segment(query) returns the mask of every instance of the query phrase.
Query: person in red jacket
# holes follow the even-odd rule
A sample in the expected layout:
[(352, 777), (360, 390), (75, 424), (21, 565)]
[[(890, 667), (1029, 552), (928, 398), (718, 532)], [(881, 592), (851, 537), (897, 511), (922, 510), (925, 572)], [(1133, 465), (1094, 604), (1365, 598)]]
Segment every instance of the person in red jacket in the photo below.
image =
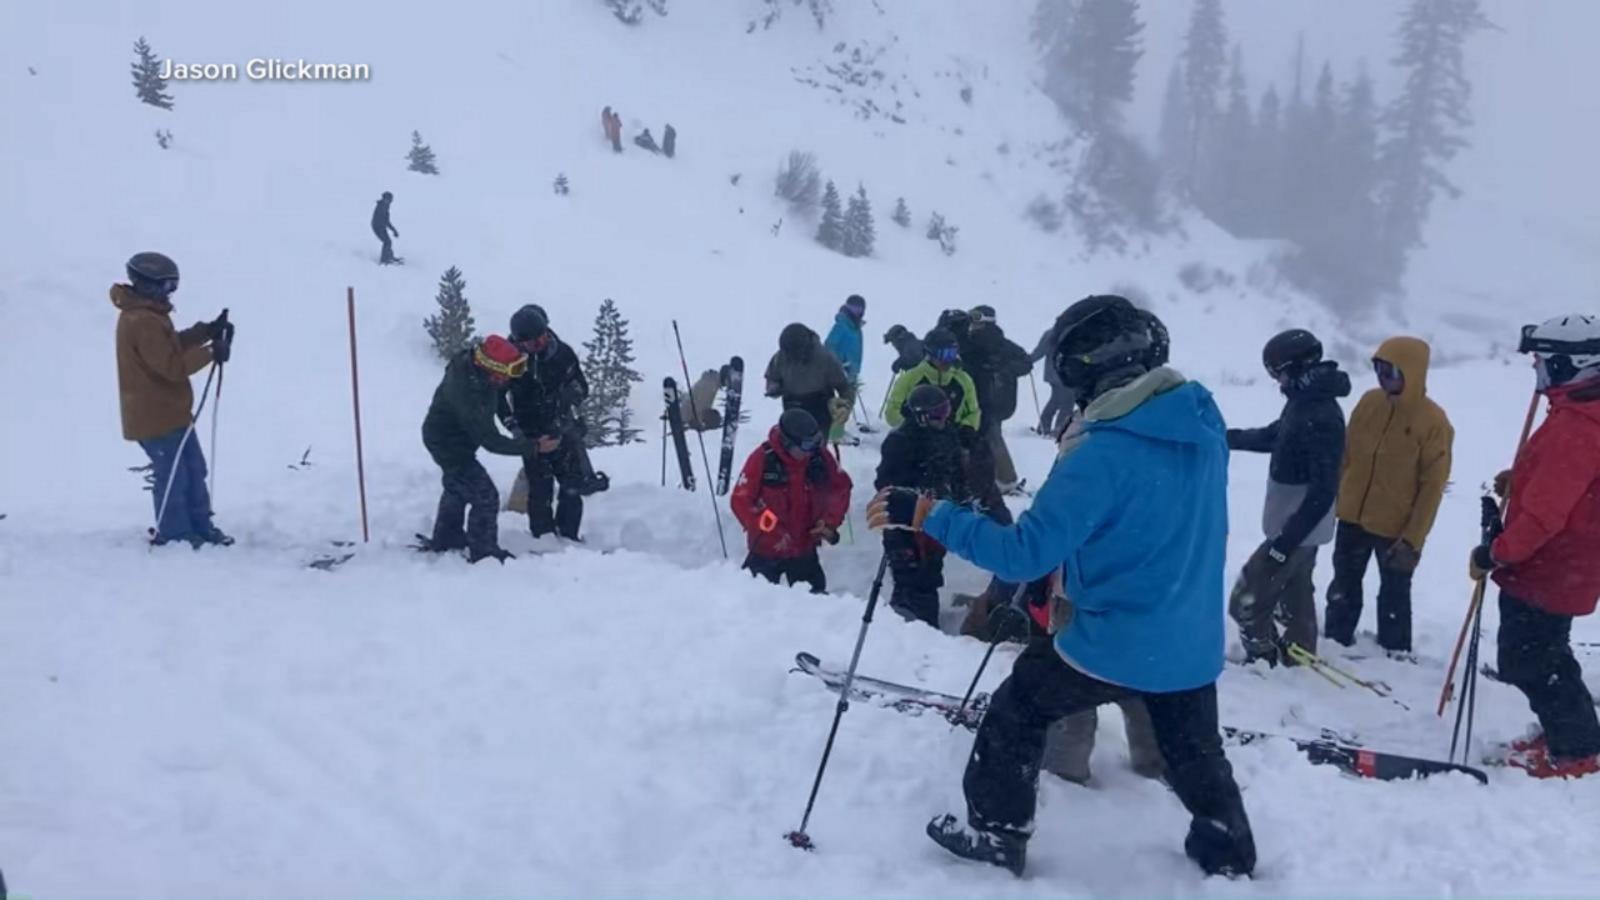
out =
[(852, 482), (823, 447), (823, 432), (813, 416), (803, 409), (793, 408), (784, 412), (769, 436), (748, 458), (730, 500), (732, 512), (747, 532), (748, 555), (742, 567), (776, 584), (783, 575), (791, 585), (806, 581), (816, 594), (826, 591), (826, 577), (817, 554), (820, 543), (835, 544), (849, 504)]
[(1473, 550), (1469, 569), (1476, 580), (1491, 572), (1500, 590), (1499, 677), (1525, 693), (1543, 734), (1512, 743), (1508, 762), (1536, 777), (1573, 777), (1600, 772), (1600, 720), (1569, 640), (1573, 618), (1593, 613), (1600, 598), (1600, 451), (1600, 318), (1573, 314), (1524, 328), (1520, 351), (1535, 354), (1540, 390), (1549, 401), (1549, 414), (1514, 462), (1512, 470), (1496, 481), (1507, 497), (1505, 526), (1497, 537)]

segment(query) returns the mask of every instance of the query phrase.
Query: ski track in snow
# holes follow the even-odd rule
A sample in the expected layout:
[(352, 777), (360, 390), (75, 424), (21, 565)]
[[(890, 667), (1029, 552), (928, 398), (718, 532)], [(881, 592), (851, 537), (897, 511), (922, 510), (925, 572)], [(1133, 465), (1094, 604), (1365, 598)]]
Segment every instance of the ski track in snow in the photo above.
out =
[[(891, 322), (926, 328), (942, 308), (994, 301), (1012, 338), (1029, 347), (1068, 299), (1126, 283), (1141, 287), (1173, 330), (1175, 364), (1213, 388), (1231, 424), (1264, 424), (1279, 407), (1256, 362), (1261, 341), (1283, 326), (1310, 325), (1346, 345), (1358, 391), (1372, 385), (1363, 350), (1391, 326), (1346, 324), (1292, 296), (1242, 287), (1199, 297), (1177, 284), (1176, 268), (1198, 258), (1244, 277), (1263, 251), (1204, 226), (1131, 259), (1078, 260), (1016, 212), (1056, 178), (1040, 154), (1056, 130), (1022, 53), (1029, 3), (939, 12), (901, 0), (840, 6), (832, 28), (867, 42), (926, 24), (886, 60), (920, 88), (901, 127), (862, 121), (790, 73), (832, 59), (835, 33), (816, 34), (796, 9), (773, 32), (743, 35), (745, 10), (684, 5), (630, 33), (578, 0), (491, 11), (463, 9), (422, 29), (371, 29), (388, 5), (229, 7), (227, 30), (195, 0), (160, 0), (156, 48), (177, 58), (246, 58), (275, 43), (300, 55), (369, 60), (383, 77), (365, 86), (182, 85), (175, 113), (155, 113), (127, 97), (125, 51), (142, 24), (116, 3), (64, 18), (48, 3), (10, 10), (38, 76), (0, 73), (0, 100), (15, 118), (0, 138), (0, 196), (16, 200), (0, 276), (6, 352), (0, 355), (0, 503), (0, 862), (15, 893), (36, 897), (643, 895), (1328, 895), (1593, 893), (1600, 863), (1592, 848), (1600, 781), (1539, 782), (1498, 769), (1485, 789), (1463, 777), (1380, 784), (1313, 767), (1282, 741), (1229, 749), (1256, 830), (1261, 866), (1254, 882), (1205, 881), (1180, 851), (1187, 817), (1169, 792), (1129, 772), (1120, 717), (1105, 710), (1088, 789), (1045, 778), (1027, 879), (950, 859), (921, 833), (931, 815), (959, 809), (970, 733), (859, 703), (847, 712), (810, 827), (816, 854), (790, 848), (836, 701), (814, 680), (786, 674), (796, 650), (847, 661), (879, 547), (861, 519), (881, 435), (843, 453), (854, 482), (853, 539), (823, 552), (833, 593), (822, 597), (756, 582), (737, 569), (743, 538), (718, 497), (733, 560), (722, 561), (706, 494), (660, 487), (653, 383), (680, 372), (669, 321), (681, 320), (692, 374), (740, 353), (756, 382), (783, 324), (798, 317), (824, 333), (840, 297), (868, 296), (867, 405), (881, 398), (889, 359), (879, 337)], [(633, 395), (647, 442), (594, 454), (615, 487), (589, 502), (585, 545), (477, 567), (404, 549), (430, 523), (439, 484), (416, 433), (439, 372), (417, 324), (429, 312), (439, 270), (462, 265), (482, 331), (494, 331), (521, 302), (542, 301), (569, 342), (586, 340), (597, 301), (611, 295), (631, 322), (644, 383)], [(1370, 636), (1348, 667), (1388, 682), (1412, 711), (1307, 673), (1227, 670), (1220, 685), (1224, 722), (1268, 731), (1351, 730), (1375, 748), (1442, 758), (1451, 726), (1431, 713), (1469, 590), (1462, 571), (1477, 527), (1476, 487), (1509, 461), (1531, 377), (1522, 366), (1480, 357), (1434, 373), (1432, 390), (1457, 424), (1455, 478), (1416, 581), (1417, 666), (1377, 659)], [(229, 550), (145, 547), (139, 449), (120, 440), (107, 287), (131, 251), (170, 251), (184, 269), (180, 324), (230, 308), (240, 335), (223, 396), (216, 469), (218, 522), (240, 540)], [(818, 250), (769, 195), (775, 163), (794, 145), (818, 151), (830, 178), (867, 184), (880, 213), (878, 260), (850, 261)], [(880, 605), (861, 671), (960, 694), (982, 655), (982, 644), (905, 623)], [(343, 300), (344, 285), (358, 289), (372, 543), (332, 574), (305, 565), (358, 534)], [(1232, 465), (1230, 575), (1257, 545), (1266, 458), (1240, 455)], [(627, 136), (669, 117), (681, 132), (673, 162), (601, 146), (595, 114), (608, 101), (623, 111)], [(1482, 681), (1474, 750), (1518, 736), (1532, 717), (1515, 690)], [(382, 189), (393, 188), (405, 267), (378, 269), (365, 217)], [(935, 208), (963, 228), (952, 258), (884, 216), (902, 193), (920, 222)], [(1008, 433), (1020, 471), (1037, 487), (1054, 448), (1023, 431), (1032, 407), (1026, 386)], [(440, 179), (401, 172), (402, 146), (416, 126), (440, 153)], [(750, 389), (735, 465), (765, 436), (777, 406)], [(1423, 322), (1411, 326), (1464, 360), (1482, 356), (1482, 338)], [(951, 559), (945, 594), (978, 591), (984, 575)], [(514, 553), (534, 549), (519, 516), (501, 516), (502, 540)], [(1015, 653), (1002, 649), (979, 688), (993, 690)], [(958, 101), (951, 66), (977, 83), (972, 107)], [(508, 489), (516, 462), (484, 457), (498, 485)], [(157, 121), (177, 133), (167, 154), (146, 137)], [(719, 59), (721, 66), (659, 71), (683, 59)], [(549, 195), (556, 171), (572, 177), (571, 197)], [(1489, 606), (1483, 654), (1491, 662), (1496, 608)], [(1600, 653), (1584, 654), (1591, 684), (1600, 686)], [(1583, 619), (1575, 637), (1600, 641), (1600, 626)]]

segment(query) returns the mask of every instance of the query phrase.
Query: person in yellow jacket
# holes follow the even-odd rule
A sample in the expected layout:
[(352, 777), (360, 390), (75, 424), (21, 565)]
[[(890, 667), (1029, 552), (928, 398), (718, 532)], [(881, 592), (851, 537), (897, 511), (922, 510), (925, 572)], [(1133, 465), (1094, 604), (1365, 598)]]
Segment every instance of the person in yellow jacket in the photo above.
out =
[(1363, 581), (1370, 558), (1377, 555), (1381, 582), (1378, 597), (1378, 642), (1387, 652), (1408, 653), (1412, 650), (1411, 583), (1451, 472), (1454, 430), (1444, 410), (1426, 395), (1430, 345), (1413, 337), (1394, 337), (1382, 343), (1372, 361), (1380, 385), (1364, 394), (1349, 420), (1336, 513), (1338, 521), (1333, 558), (1334, 576), (1328, 592), (1324, 628), (1326, 637), (1351, 646), (1363, 607)]

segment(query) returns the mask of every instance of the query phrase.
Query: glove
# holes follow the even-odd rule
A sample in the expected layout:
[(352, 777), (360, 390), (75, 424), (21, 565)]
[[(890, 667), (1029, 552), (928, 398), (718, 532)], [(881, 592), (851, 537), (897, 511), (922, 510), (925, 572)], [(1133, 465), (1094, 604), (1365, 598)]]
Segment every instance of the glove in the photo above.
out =
[(1511, 469), (1501, 471), (1495, 477), (1493, 485), (1494, 494), (1498, 497), (1503, 500), (1508, 496), (1511, 485)]
[(1268, 574), (1275, 574), (1286, 564), (1289, 554), (1278, 547), (1275, 541), (1268, 541), (1263, 544), (1259, 552), (1261, 559), (1259, 560), (1260, 564), (1268, 567)]
[(231, 338), (232, 325), (228, 320), (228, 314), (225, 310), (218, 318), (205, 324), (211, 341), (217, 341)]
[(849, 421), (852, 408), (851, 404), (842, 397), (836, 397), (829, 401), (831, 420), (834, 425), (844, 425)]
[(227, 363), (231, 357), (231, 341), (226, 339), (220, 340), (213, 340), (210, 346), (212, 358), (215, 363)]
[(839, 534), (837, 529), (819, 520), (810, 532), (811, 536), (830, 545), (836, 545), (839, 540)]
[(1410, 574), (1414, 572), (1420, 563), (1421, 553), (1404, 540), (1397, 540), (1389, 549), (1385, 555), (1384, 561), (1387, 568), (1403, 574)]
[(868, 528), (913, 531), (920, 531), (927, 516), (931, 511), (935, 500), (910, 488), (890, 487), (879, 492), (869, 503), (867, 509)]
[(1469, 558), (1469, 577), (1476, 582), (1480, 582), (1490, 573), (1500, 566), (1493, 558), (1490, 545), (1486, 544), (1479, 544), (1472, 552)]

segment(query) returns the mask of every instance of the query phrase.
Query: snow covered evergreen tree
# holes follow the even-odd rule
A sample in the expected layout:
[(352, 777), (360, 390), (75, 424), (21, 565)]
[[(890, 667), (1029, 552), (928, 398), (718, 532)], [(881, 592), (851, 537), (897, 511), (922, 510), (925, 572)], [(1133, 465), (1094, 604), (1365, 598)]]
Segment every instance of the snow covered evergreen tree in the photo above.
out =
[(829, 180), (826, 184), (821, 201), (822, 213), (815, 239), (826, 248), (837, 252), (844, 252), (845, 223), (839, 194), (833, 182)]
[(853, 257), (864, 257), (873, 255), (875, 248), (876, 233), (870, 204), (863, 186), (858, 186), (858, 191), (848, 202), (844, 218), (842, 251), (845, 255)]
[(447, 362), (461, 351), (471, 346), (476, 339), (475, 323), (469, 303), (464, 293), (466, 284), (461, 272), (457, 267), (452, 266), (442, 275), (436, 299), (439, 311), (424, 321), (424, 326), (439, 356)]
[(1045, 70), (1044, 91), (1079, 129), (1093, 135), (1116, 130), (1121, 124), (1124, 104), (1133, 98), (1137, 64), (1143, 52), (1139, 39), (1144, 26), (1138, 19), (1138, 0), (1076, 0), (1072, 4), (1057, 0), (1040, 0), (1033, 19), (1033, 39), (1043, 53)]
[(1228, 66), (1228, 42), (1220, 0), (1195, 0), (1183, 51), (1183, 79), (1190, 118), (1188, 159), (1183, 170), (1181, 183), (1193, 189), (1206, 164), (1204, 158), (1209, 147), (1216, 139), (1212, 132), (1220, 115), (1220, 99)]
[(950, 226), (939, 212), (932, 212), (926, 230), (926, 237), (939, 243), (941, 250), (947, 256), (953, 255), (956, 251), (956, 237), (959, 230), (956, 226)]
[(171, 110), (173, 106), (173, 98), (166, 93), (167, 81), (160, 76), (161, 65), (156, 55), (145, 38), (141, 36), (134, 46), (136, 59), (132, 65), (133, 85), (140, 100), (145, 103), (162, 109)]
[(1164, 170), (1170, 174), (1175, 183), (1180, 183), (1187, 166), (1191, 149), (1191, 135), (1192, 119), (1181, 64), (1173, 64), (1164, 91), (1159, 123), (1158, 143), (1161, 163)]
[(570, 194), (570, 183), (565, 173), (559, 173), (553, 184), (553, 191), (556, 195), (565, 196)]
[(639, 440), (640, 430), (631, 426), (632, 415), (629, 403), (632, 384), (642, 381), (642, 376), (632, 367), (635, 360), (627, 320), (622, 318), (613, 300), (608, 298), (601, 303), (595, 322), (593, 339), (582, 344), (586, 352), (583, 364), (584, 375), (589, 385), (589, 394), (582, 407), (582, 414), (587, 427), (585, 442), (588, 447), (631, 443)]
[(412, 137), (412, 146), (408, 154), (408, 170), (425, 174), (440, 174), (435, 162), (435, 154), (428, 145), (424, 144), (419, 132), (414, 130)]
[(1249, 197), (1255, 175), (1251, 167), (1251, 152), (1254, 146), (1253, 120), (1247, 85), (1243, 70), (1242, 51), (1236, 44), (1233, 53), (1228, 82), (1228, 104), (1212, 130), (1207, 154), (1204, 187), (1198, 194), (1206, 199), (1208, 215), (1236, 235), (1247, 235), (1251, 231)]
[(908, 228), (911, 223), (911, 214), (904, 198), (900, 196), (897, 200), (896, 205), (891, 215), (891, 220), (903, 228)]

